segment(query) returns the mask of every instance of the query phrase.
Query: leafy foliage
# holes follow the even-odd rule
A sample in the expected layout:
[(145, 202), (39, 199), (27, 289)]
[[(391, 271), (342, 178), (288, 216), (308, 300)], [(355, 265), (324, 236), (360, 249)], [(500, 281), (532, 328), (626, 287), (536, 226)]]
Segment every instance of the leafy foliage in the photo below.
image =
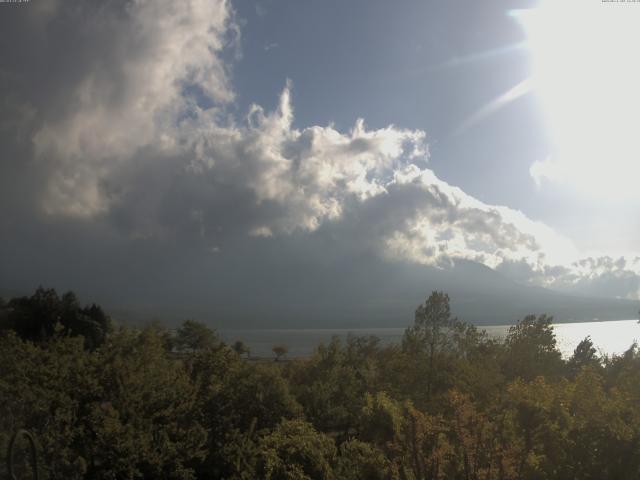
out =
[(155, 324), (139, 329), (113, 326), (99, 306), (82, 307), (72, 293), (59, 297), (53, 290), (38, 289), (33, 296), (0, 302), (0, 448), (5, 452), (12, 432), (25, 427), (35, 434), (41, 452), (39, 470), (47, 479), (344, 479), (348, 480), (491, 479), (636, 479), (640, 474), (640, 353), (635, 343), (623, 355), (600, 358), (589, 337), (579, 344), (571, 358), (564, 360), (558, 351), (550, 316), (528, 316), (512, 328), (502, 342), (451, 316), (448, 295), (435, 291), (417, 311), (414, 325), (407, 329), (401, 345), (382, 346), (375, 337), (335, 338), (318, 348), (313, 356), (284, 362), (244, 358), (242, 344), (229, 347), (206, 325), (190, 319), (174, 332)]
[(21, 297), (10, 300), (7, 304), (0, 302), (0, 329), (11, 330), (25, 340), (38, 341), (46, 341), (61, 332), (67, 335), (83, 337), (87, 348), (96, 348), (103, 344), (112, 326), (111, 320), (100, 307), (94, 304), (85, 307), (81, 307), (77, 298), (73, 292), (67, 292), (60, 298), (55, 290), (39, 287), (31, 297)]
[(192, 352), (209, 349), (215, 347), (219, 341), (215, 332), (202, 323), (195, 320), (190, 319), (185, 321), (177, 331), (173, 343), (174, 347), (179, 351)]

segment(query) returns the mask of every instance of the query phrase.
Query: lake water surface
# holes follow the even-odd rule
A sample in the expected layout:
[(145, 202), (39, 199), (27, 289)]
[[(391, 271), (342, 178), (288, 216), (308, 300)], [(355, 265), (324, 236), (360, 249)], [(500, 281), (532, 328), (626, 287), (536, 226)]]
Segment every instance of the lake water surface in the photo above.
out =
[[(383, 345), (401, 341), (405, 328), (364, 328), (362, 329), (276, 329), (252, 330), (219, 330), (222, 337), (228, 344), (240, 339), (251, 348), (251, 355), (255, 357), (273, 357), (272, 346), (279, 344), (285, 344), (289, 350), (289, 357), (309, 356), (321, 342), (328, 342), (335, 335), (345, 339), (349, 333), (360, 336), (373, 335), (379, 337)], [(569, 357), (579, 342), (589, 335), (601, 354), (621, 354), (636, 340), (640, 340), (640, 325), (637, 320), (623, 320), (618, 321), (571, 323), (554, 324), (559, 349), (565, 357)], [(486, 330), (491, 336), (504, 337), (508, 331), (509, 325), (483, 326), (477, 328)]]

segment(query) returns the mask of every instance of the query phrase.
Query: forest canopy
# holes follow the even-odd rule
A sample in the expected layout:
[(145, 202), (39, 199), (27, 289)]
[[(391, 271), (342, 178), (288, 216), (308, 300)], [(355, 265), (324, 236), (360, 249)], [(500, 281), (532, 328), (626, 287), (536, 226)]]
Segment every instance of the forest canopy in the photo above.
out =
[(242, 341), (228, 347), (206, 324), (190, 319), (174, 332), (155, 322), (140, 328), (115, 325), (98, 305), (82, 306), (71, 292), (59, 297), (54, 290), (38, 289), (33, 296), (0, 302), (0, 450), (5, 453), (14, 431), (27, 428), (37, 441), (40, 478), (59, 479), (440, 479), (637, 479), (640, 473), (640, 354), (635, 343), (620, 356), (599, 356), (589, 338), (582, 341), (569, 359), (561, 358), (550, 316), (528, 316), (512, 327), (504, 339), (496, 339), (451, 315), (448, 295), (436, 291), (416, 310), (414, 323), (407, 328), (401, 344), (383, 346), (375, 336), (339, 338), (318, 346), (309, 358), (287, 358), (284, 350), (273, 348), (278, 361), (253, 359)]

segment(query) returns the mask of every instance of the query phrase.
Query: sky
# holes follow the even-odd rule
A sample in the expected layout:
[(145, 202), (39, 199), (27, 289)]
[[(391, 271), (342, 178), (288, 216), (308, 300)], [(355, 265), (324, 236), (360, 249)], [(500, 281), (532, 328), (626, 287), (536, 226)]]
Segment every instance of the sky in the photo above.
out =
[(261, 286), (280, 284), (293, 303), (309, 294), (292, 275), (309, 278), (328, 265), (338, 266), (342, 278), (351, 278), (365, 261), (446, 270), (462, 260), (480, 263), (519, 283), (575, 294), (640, 300), (640, 215), (638, 112), (640, 108), (639, 71), (634, 62), (640, 4), (586, 0), (505, 2), (248, 0), (115, 0), (109, 1), (35, 0), (0, 5), (0, 290), (21, 293), (43, 283), (117, 305), (205, 305), (212, 296), (224, 311), (224, 300), (250, 302), (269, 291)]

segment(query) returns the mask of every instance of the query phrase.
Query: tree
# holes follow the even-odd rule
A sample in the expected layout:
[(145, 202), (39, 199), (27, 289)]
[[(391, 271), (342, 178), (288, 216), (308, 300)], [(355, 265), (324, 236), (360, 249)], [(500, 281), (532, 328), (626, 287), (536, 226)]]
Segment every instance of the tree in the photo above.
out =
[(216, 346), (219, 342), (216, 332), (205, 325), (205, 324), (192, 319), (187, 319), (176, 332), (176, 336), (174, 342), (175, 347), (178, 351), (193, 352), (210, 349)]
[(282, 345), (275, 345), (272, 349), (273, 353), (277, 356), (275, 360), (278, 361), (283, 357), (287, 355), (288, 351), (288, 347), (285, 345), (280, 344)]
[(490, 471), (497, 471), (500, 467), (501, 459), (498, 453), (502, 449), (494, 437), (494, 427), (487, 416), (478, 411), (476, 406), (470, 397), (452, 389), (447, 395), (450, 407), (450, 419), (449, 424), (453, 453), (452, 457), (454, 465), (454, 470), (464, 472), (464, 478), (491, 478)]
[(31, 297), (18, 297), (10, 300), (8, 306), (8, 322), (9, 328), (13, 330), (23, 339), (34, 341), (44, 341), (53, 336), (55, 329), (55, 325), (61, 321), (61, 302), (55, 290), (38, 287)]
[(254, 365), (249, 362), (238, 362), (235, 368), (228, 372), (218, 390), (211, 398), (214, 403), (213, 408), (218, 412), (234, 427), (246, 431), (255, 417), (257, 421), (256, 429), (272, 429), (284, 418), (293, 419), (301, 416), (302, 411), (294, 396), (290, 393), (289, 384), (282, 376), (280, 370), (272, 365), (260, 364)]
[(452, 328), (456, 320), (451, 318), (450, 303), (449, 295), (442, 292), (434, 291), (425, 302), (417, 308), (415, 314), (414, 325), (406, 330), (403, 340), (403, 344), (407, 349), (426, 350), (430, 359), (433, 359), (438, 350), (442, 349), (448, 344), (449, 339), (445, 331)]
[(267, 480), (327, 480), (335, 478), (332, 466), (336, 456), (336, 448), (332, 439), (328, 436), (318, 432), (309, 424), (301, 420), (283, 420), (275, 429), (260, 440), (257, 474), (255, 478), (261, 478)]
[(94, 349), (103, 344), (112, 327), (111, 320), (100, 307), (94, 304), (88, 307), (81, 307), (79, 300), (74, 293), (70, 291), (59, 297), (54, 289), (46, 289), (39, 287), (31, 297), (20, 297), (11, 299), (5, 310), (4, 328), (13, 329), (22, 339), (38, 342), (45, 342), (58, 333), (70, 336), (80, 336), (84, 337), (85, 348)]
[(365, 396), (365, 404), (362, 410), (360, 430), (361, 434), (361, 438), (371, 443), (383, 446), (389, 445), (396, 441), (400, 434), (404, 419), (402, 415), (402, 406), (385, 392), (378, 392), (374, 394), (367, 393)]
[(37, 439), (41, 458), (50, 478), (80, 479), (139, 478), (167, 478), (189, 480), (194, 479), (192, 464), (203, 458), (206, 433), (200, 425), (195, 405), (197, 391), (183, 366), (168, 355), (160, 339), (152, 329), (143, 330), (120, 329), (111, 335), (102, 347), (94, 351), (86, 350), (80, 337), (54, 336), (45, 344), (20, 340), (13, 332), (0, 336), (0, 447), (5, 453), (8, 434), (21, 425), (31, 431)]
[(364, 394), (374, 387), (369, 382), (374, 374), (370, 360), (373, 353), (370, 349), (376, 340), (364, 338), (348, 337), (346, 349), (338, 336), (334, 336), (328, 345), (321, 344), (317, 349), (315, 355), (302, 364), (294, 364), (290, 369), (292, 382), (295, 386), (298, 398), (305, 408), (306, 418), (319, 430), (337, 434), (339, 439), (347, 439), (356, 426), (363, 406)]
[[(585, 478), (557, 474), (559, 467), (566, 465), (566, 456), (568, 446), (567, 433), (573, 419), (569, 410), (569, 391), (566, 381), (550, 381), (541, 375), (530, 381), (518, 378), (507, 386), (507, 395), (501, 408), (513, 421), (513, 433), (515, 438), (511, 438), (509, 455), (513, 460), (515, 473), (506, 478)], [(622, 478), (616, 476), (603, 478)]]
[(85, 428), (91, 433), (92, 439), (87, 448), (95, 460), (91, 464), (86, 478), (172, 478), (188, 480), (194, 479), (192, 464), (205, 456), (206, 433), (196, 412), (197, 400), (197, 391), (182, 363), (174, 360), (165, 349), (164, 340), (154, 328), (147, 328), (141, 331), (120, 330), (111, 336), (107, 345), (96, 354), (97, 369), (95, 377), (100, 383), (103, 397), (91, 404), (85, 417), (88, 424)]
[(568, 362), (568, 367), (571, 374), (575, 376), (579, 372), (581, 368), (588, 366), (599, 368), (602, 365), (601, 360), (597, 354), (597, 351), (590, 337), (587, 336), (577, 345), (572, 356)]
[[(377, 338), (349, 336), (346, 342), (337, 337), (318, 347), (314, 356), (281, 364), (273, 362), (247, 362), (240, 357), (246, 346), (239, 341), (229, 348), (204, 324), (187, 320), (174, 336), (156, 322), (139, 329), (121, 327), (104, 335), (98, 348), (86, 347), (94, 326), (101, 335), (109, 320), (98, 306), (83, 307), (72, 292), (59, 297), (53, 290), (39, 289), (33, 296), (14, 299), (3, 307), (6, 321), (0, 336), (0, 451), (5, 452), (15, 428), (25, 428), (34, 433), (39, 446), (41, 466), (49, 478), (81, 479), (150, 478), (218, 480), (394, 479), (563, 479), (640, 478), (640, 350), (635, 342), (626, 352), (601, 359), (588, 336), (579, 344), (566, 365), (558, 354), (551, 316), (529, 316), (510, 329), (505, 340), (493, 339), (450, 316), (447, 295), (436, 292), (416, 311), (416, 323), (404, 333), (403, 345), (382, 346)], [(273, 347), (277, 360), (287, 354), (286, 345)], [(175, 343), (188, 354), (174, 355)], [(429, 384), (432, 395), (424, 399)]]
[(424, 303), (418, 307), (415, 313), (414, 325), (406, 329), (403, 339), (403, 350), (416, 358), (424, 357), (426, 361), (426, 372), (417, 372), (418, 377), (424, 376), (426, 383), (426, 394), (429, 399), (433, 389), (437, 370), (441, 371), (440, 366), (444, 367), (447, 362), (438, 362), (438, 358), (441, 353), (453, 351), (453, 330), (460, 322), (451, 316), (450, 301), (448, 294), (441, 292), (434, 291)]
[(250, 354), (250, 350), (248, 346), (243, 342), (241, 340), (237, 340), (233, 345), (232, 347), (235, 352), (240, 356), (244, 354), (246, 354), (248, 359)]
[(546, 315), (528, 315), (516, 325), (511, 327), (505, 340), (506, 354), (504, 361), (504, 371), (510, 379), (520, 377), (526, 380), (531, 380), (537, 376), (554, 376), (559, 375), (563, 367), (563, 363), (560, 352), (557, 348), (556, 338), (552, 323), (553, 317)]
[(340, 454), (338, 458), (336, 470), (336, 478), (343, 480), (384, 480), (389, 478), (390, 463), (381, 450), (374, 446), (356, 439), (352, 439), (342, 444), (339, 450)]
[(61, 323), (66, 333), (73, 336), (82, 335), (85, 340), (85, 346), (90, 349), (96, 348), (103, 344), (106, 339), (106, 335), (110, 332), (112, 327), (110, 318), (105, 314), (101, 307), (95, 304), (82, 308), (76, 295), (72, 292), (66, 292), (61, 299)]

